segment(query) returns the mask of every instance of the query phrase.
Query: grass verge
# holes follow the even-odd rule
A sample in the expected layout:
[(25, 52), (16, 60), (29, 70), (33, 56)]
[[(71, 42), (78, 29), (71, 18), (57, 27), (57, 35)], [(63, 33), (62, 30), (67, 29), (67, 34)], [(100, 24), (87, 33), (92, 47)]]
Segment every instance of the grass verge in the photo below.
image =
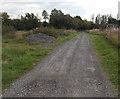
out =
[(70, 35), (66, 36), (59, 36), (57, 39), (58, 44), (57, 42), (57, 44), (52, 46), (47, 49), (40, 49), (40, 44), (36, 43), (25, 42), (27, 41), (20, 39), (22, 40), (8, 38), (4, 38), (3, 41), (3, 49), (2, 47), (3, 52), (2, 56), (3, 60), (2, 76), (3, 76), (2, 80), (2, 84), (3, 92), (5, 88), (9, 87), (11, 83), (23, 75), (34, 67), (37, 63), (38, 62), (45, 56), (54, 48), (59, 45), (69, 40), (78, 35), (78, 33), (76, 32), (74, 33), (70, 33)]
[(92, 40), (94, 47), (96, 51), (100, 57), (101, 61), (104, 71), (108, 73), (109, 79), (112, 83), (114, 88), (115, 88), (117, 89), (120, 84), (119, 82), (118, 84), (118, 61), (119, 63), (118, 58), (118, 48), (114, 46), (106, 39), (105, 38), (104, 36), (92, 34), (89, 34), (89, 35)]
[(120, 36), (119, 34), (120, 32), (119, 33), (120, 29), (118, 28), (108, 28), (103, 30), (97, 29), (95, 29), (87, 31), (88, 32), (94, 34), (101, 35), (105, 37), (109, 42), (110, 40), (110, 43), (117, 47), (120, 47), (120, 43), (118, 39)]

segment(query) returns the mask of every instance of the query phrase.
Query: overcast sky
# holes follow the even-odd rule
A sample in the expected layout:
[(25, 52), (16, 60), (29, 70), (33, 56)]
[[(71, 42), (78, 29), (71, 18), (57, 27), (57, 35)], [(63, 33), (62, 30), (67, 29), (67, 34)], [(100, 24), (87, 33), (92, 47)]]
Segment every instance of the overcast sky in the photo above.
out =
[(62, 10), (62, 12), (66, 13), (64, 14), (69, 14), (73, 16), (79, 15), (84, 19), (90, 20), (91, 15), (94, 14), (95, 14), (95, 16), (100, 13), (103, 14), (112, 14), (116, 19), (118, 12), (118, 1), (120, 1), (120, 0), (57, 0), (59, 1), (55, 0), (0, 0), (0, 12), (8, 12), (11, 17), (15, 18), (21, 16), (19, 15), (23, 15), (27, 12), (33, 12), (34, 14), (38, 14), (41, 18), (42, 11), (45, 10), (50, 14), (51, 10), (55, 8), (58, 9)]

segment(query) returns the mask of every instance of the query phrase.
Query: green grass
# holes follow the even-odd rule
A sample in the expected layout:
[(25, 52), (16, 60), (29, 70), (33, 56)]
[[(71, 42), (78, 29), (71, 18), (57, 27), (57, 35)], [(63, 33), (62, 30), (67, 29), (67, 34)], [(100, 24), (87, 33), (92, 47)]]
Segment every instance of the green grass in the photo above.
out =
[(3, 59), (2, 76), (3, 76), (2, 81), (2, 86), (3, 90), (8, 87), (9, 87), (11, 83), (23, 75), (34, 67), (44, 56), (48, 55), (48, 54), (52, 49), (61, 44), (65, 42), (78, 35), (77, 31), (76, 33), (72, 33), (68, 36), (59, 36), (57, 39), (58, 44), (57, 42), (57, 44), (52, 46), (47, 49), (43, 49), (43, 50), (39, 48), (40, 44), (36, 43), (33, 43), (27, 42), (24, 40), (20, 40), (8, 38), (3, 38), (3, 49), (2, 47), (3, 52), (2, 55)]
[(105, 38), (104, 36), (92, 34), (89, 34), (90, 38), (91, 38), (95, 49), (100, 57), (103, 68), (104, 71), (107, 72), (109, 79), (112, 83), (115, 88), (117, 88), (120, 84), (119, 82), (118, 84), (118, 61), (119, 63), (118, 58), (118, 48), (114, 46), (106, 39)]

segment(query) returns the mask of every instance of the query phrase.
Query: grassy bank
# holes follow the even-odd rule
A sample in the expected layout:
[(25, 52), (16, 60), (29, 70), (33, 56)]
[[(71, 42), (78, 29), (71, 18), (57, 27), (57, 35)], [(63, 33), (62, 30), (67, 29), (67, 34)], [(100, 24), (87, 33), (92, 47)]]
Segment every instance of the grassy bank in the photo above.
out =
[(116, 28), (108, 28), (106, 29), (102, 29), (104, 30), (97, 29), (89, 30), (88, 32), (92, 34), (102, 35), (112, 44), (117, 47), (120, 47), (120, 43), (118, 39), (120, 37), (119, 33), (120, 29)]
[[(69, 35), (65, 36), (66, 35), (60, 36), (56, 38), (57, 44), (47, 48), (48, 49), (40, 49), (41, 46), (42, 48), (42, 44), (35, 42), (28, 42), (23, 39), (24, 38), (19, 36), (23, 33), (21, 31), (18, 36), (14, 38), (6, 38), (8, 37), (3, 38), (3, 49), (2, 47), (3, 53), (2, 55), (3, 59), (3, 66), (2, 71), (3, 77), (2, 81), (3, 85), (2, 83), (3, 90), (8, 87), (9, 87), (12, 82), (20, 77), (33, 68), (37, 63), (38, 62), (45, 56), (54, 48), (59, 45), (71, 39), (76, 36), (77, 36), (78, 33), (73, 31)], [(26, 33), (27, 35), (26, 31), (25, 33), (22, 34), (24, 34)]]
[(89, 34), (91, 39), (92, 39), (93, 44), (95, 49), (100, 57), (103, 68), (105, 72), (107, 72), (109, 79), (112, 83), (115, 88), (117, 88), (119, 84), (118, 81), (118, 48), (112, 45), (104, 36), (92, 34)]

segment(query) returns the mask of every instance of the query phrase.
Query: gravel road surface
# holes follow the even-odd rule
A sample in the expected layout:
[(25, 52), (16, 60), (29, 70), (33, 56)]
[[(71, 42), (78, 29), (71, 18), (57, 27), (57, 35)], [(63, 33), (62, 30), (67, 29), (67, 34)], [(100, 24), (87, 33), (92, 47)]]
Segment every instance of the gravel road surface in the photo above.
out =
[(42, 62), (41, 62), (32, 70), (28, 73), (26, 74), (18, 80), (13, 83), (9, 89), (7, 89), (3, 95), (5, 97), (32, 97), (110, 97), (114, 96), (109, 85), (106, 81), (105, 76), (104, 78), (103, 72), (101, 72), (99, 61), (94, 50), (93, 49), (91, 44), (91, 40), (89, 39), (88, 35), (84, 33), (80, 33), (78, 36), (63, 44), (53, 50), (48, 56), (44, 58)]

